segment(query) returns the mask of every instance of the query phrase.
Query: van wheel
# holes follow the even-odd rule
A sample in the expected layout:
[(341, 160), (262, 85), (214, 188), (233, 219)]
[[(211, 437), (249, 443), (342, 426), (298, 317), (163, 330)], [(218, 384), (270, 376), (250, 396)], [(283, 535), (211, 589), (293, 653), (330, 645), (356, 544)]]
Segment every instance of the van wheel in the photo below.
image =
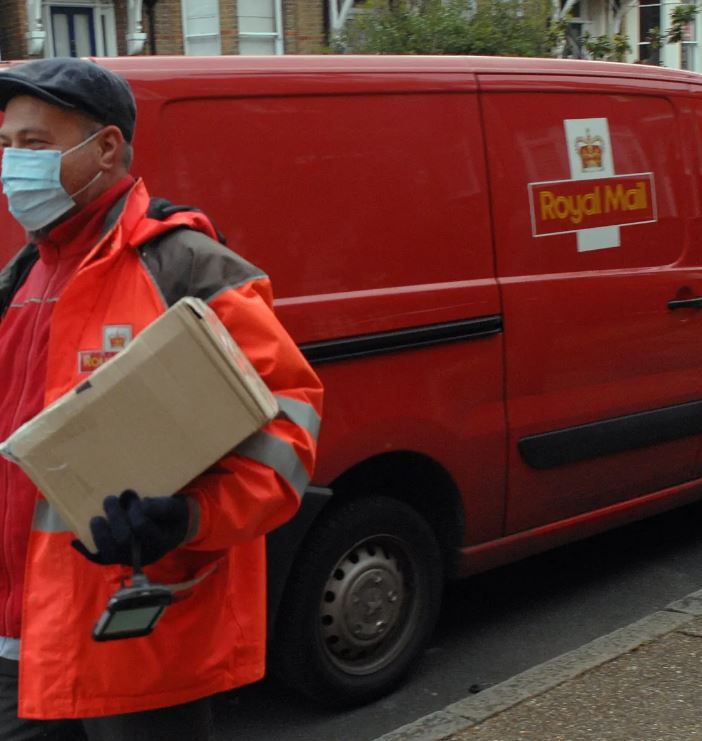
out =
[(383, 496), (349, 501), (323, 516), (313, 529), (291, 573), (277, 619), (276, 636), (272, 652), (272, 668), (289, 686), (318, 701), (339, 706), (351, 706), (377, 698), (389, 692), (406, 674), (420, 655), (435, 625), (439, 610), (443, 581), (441, 554), (432, 530), (416, 511), (402, 502)]

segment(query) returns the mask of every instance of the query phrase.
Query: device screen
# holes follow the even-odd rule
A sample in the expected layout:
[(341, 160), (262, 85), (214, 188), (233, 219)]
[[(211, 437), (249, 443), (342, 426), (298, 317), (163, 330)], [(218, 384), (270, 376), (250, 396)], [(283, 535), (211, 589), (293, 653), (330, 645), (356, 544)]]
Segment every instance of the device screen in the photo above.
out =
[(102, 631), (106, 634), (110, 634), (126, 632), (148, 628), (155, 620), (164, 608), (164, 605), (156, 605), (127, 610), (118, 611), (111, 614), (109, 621)]

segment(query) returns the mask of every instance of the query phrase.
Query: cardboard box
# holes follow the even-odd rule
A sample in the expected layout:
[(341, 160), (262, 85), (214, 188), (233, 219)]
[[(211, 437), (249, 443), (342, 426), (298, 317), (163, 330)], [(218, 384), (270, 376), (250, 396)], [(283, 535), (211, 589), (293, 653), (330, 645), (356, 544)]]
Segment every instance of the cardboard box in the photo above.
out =
[(131, 488), (143, 496), (161, 496), (175, 493), (274, 417), (278, 411), (276, 400), (212, 310), (199, 299), (183, 298), (151, 324), (124, 349), (98, 368), (89, 378), (18, 429), (0, 445), (0, 454), (19, 464), (67, 524), (90, 549), (96, 550), (89, 528), (89, 518), (102, 513), (103, 497)]

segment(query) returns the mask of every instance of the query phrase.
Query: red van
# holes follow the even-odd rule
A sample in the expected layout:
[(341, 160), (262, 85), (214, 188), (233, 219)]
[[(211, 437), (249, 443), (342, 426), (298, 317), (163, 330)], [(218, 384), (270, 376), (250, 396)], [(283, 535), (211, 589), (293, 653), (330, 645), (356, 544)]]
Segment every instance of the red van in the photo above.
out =
[[(699, 498), (702, 487), (702, 77), (689, 73), (632, 65), (531, 59), (320, 56), (98, 59), (130, 80), (139, 103), (135, 172), (144, 176), (152, 194), (203, 208), (226, 234), (231, 247), (272, 275), (280, 317), (320, 373), (327, 391), (317, 473), (297, 519), (270, 537), (271, 665), (297, 689), (327, 701), (351, 704), (379, 696), (406, 674), (434, 627), (444, 579), (470, 574)], [(5, 209), (0, 214), (0, 263), (6, 262), (23, 239)]]

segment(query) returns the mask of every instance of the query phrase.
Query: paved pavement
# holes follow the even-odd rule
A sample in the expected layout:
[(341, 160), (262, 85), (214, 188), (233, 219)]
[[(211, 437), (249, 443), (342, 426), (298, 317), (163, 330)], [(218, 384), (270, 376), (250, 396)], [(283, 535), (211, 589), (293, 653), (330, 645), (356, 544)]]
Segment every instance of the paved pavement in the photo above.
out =
[(701, 589), (639, 621), (536, 667), (380, 737), (374, 741), (674, 741), (702, 740), (702, 593)]

